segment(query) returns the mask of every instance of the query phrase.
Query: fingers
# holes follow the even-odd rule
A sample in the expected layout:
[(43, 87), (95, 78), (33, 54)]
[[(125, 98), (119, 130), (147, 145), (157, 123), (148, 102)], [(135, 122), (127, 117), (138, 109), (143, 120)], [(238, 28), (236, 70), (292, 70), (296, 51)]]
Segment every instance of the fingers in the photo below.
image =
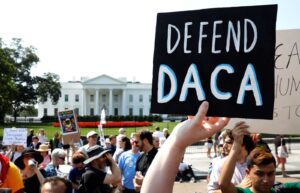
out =
[(206, 101), (204, 101), (200, 106), (196, 115), (195, 116), (197, 120), (203, 121), (205, 118), (209, 107), (209, 103)]

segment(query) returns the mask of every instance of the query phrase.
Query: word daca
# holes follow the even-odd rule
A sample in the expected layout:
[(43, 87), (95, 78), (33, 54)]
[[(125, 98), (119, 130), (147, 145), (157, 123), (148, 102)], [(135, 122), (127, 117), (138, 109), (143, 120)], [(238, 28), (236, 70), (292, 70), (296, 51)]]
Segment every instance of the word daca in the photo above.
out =
[[(157, 103), (166, 103), (173, 99), (177, 93), (178, 88), (176, 75), (172, 69), (166, 64), (161, 64), (159, 69), (158, 78), (158, 82)], [(248, 64), (241, 82), (237, 99), (237, 104), (243, 104), (245, 96), (246, 91), (252, 91), (256, 102), (256, 106), (262, 106), (263, 104), (261, 93), (253, 64)], [(196, 64), (191, 64), (186, 74), (180, 93), (179, 101), (182, 102), (186, 101), (189, 89), (195, 89), (197, 96), (198, 100), (202, 101), (206, 100), (206, 96), (202, 85)], [(231, 92), (221, 92), (217, 86), (217, 82), (218, 76), (220, 71), (225, 70), (229, 74), (234, 74), (234, 68), (229, 64), (220, 64), (216, 66), (211, 75), (210, 82), (210, 88), (212, 93), (217, 99), (222, 100), (229, 100), (232, 96)], [(165, 88), (164, 88), (166, 76), (167, 75), (170, 81), (170, 89), (168, 93), (165, 93)]]
[[(188, 44), (191, 42), (196, 42), (195, 38), (198, 38), (198, 54), (202, 54), (203, 39), (208, 37), (208, 35), (204, 33), (204, 28), (211, 23), (205, 21), (199, 22), (199, 33), (198, 37), (194, 37), (189, 33), (192, 26), (193, 28), (193, 22), (184, 22), (183, 49), (183, 54), (189, 54), (193, 51), (188, 49)], [(243, 48), (244, 53), (248, 53), (253, 50), (257, 42), (257, 28), (255, 24), (252, 20), (248, 19), (243, 19), (244, 32), (244, 36), (243, 40), (244, 44), (244, 50)], [(233, 22), (229, 20), (227, 24), (226, 47), (226, 52), (230, 51), (231, 38), (233, 41), (236, 52), (240, 52), (241, 36), (241, 21), (238, 20), (236, 23), (236, 28), (235, 30)], [(167, 33), (167, 53), (172, 54), (177, 48), (180, 42), (181, 38), (180, 31), (178, 27), (172, 24), (168, 24)], [(214, 54), (220, 54), (221, 50), (216, 50), (216, 43), (219, 38), (222, 38), (222, 34), (217, 34), (217, 29), (219, 25), (223, 24), (223, 20), (217, 20), (213, 22), (213, 31), (211, 37), (211, 52)], [(253, 38), (251, 43), (249, 47), (247, 47), (248, 43), (248, 32), (251, 30), (248, 28), (252, 28), (253, 34)], [(173, 38), (177, 38), (174, 44), (175, 45), (171, 45), (173, 41), (172, 33), (173, 30), (177, 36)]]

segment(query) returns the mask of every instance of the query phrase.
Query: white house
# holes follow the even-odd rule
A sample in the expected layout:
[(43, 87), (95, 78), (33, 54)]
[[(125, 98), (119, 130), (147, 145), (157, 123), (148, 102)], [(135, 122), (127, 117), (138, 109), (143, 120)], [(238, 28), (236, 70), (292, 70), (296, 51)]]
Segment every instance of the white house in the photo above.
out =
[(52, 116), (57, 114), (57, 112), (69, 109), (74, 109), (76, 114), (84, 116), (85, 115), (100, 115), (101, 110), (104, 108), (106, 112), (106, 115), (149, 115), (150, 111), (151, 97), (151, 83), (127, 82), (125, 78), (121, 79), (117, 79), (104, 74), (97, 77), (90, 79), (79, 81), (72, 81), (65, 83), (61, 83), (61, 97), (56, 105), (52, 104), (51, 100), (46, 101), (48, 102), (38, 104), (38, 117), (42, 117), (46, 115)]

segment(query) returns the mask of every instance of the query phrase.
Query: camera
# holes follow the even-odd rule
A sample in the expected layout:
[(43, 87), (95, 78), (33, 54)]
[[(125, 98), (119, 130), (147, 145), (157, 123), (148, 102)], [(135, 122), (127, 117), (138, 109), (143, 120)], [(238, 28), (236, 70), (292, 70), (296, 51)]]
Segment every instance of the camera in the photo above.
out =
[(34, 167), (37, 166), (37, 162), (33, 159), (29, 159), (31, 160), (28, 160), (28, 164), (30, 167)]

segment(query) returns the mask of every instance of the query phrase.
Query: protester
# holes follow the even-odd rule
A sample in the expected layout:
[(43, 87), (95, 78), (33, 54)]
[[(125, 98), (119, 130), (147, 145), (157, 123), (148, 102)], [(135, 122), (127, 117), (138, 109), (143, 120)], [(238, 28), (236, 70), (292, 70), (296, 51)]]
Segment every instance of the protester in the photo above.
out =
[(110, 137), (109, 135), (110, 144), (109, 148), (107, 149), (109, 149), (109, 153), (113, 156), (116, 151), (116, 135), (111, 135)]
[[(80, 184), (79, 192), (98, 193), (103, 193), (110, 192), (111, 190), (111, 186), (109, 185), (115, 185), (121, 182), (121, 174), (120, 170), (117, 165), (108, 151), (97, 145), (90, 148), (89, 149), (87, 153), (89, 158), (83, 162), (87, 165), (86, 171), (83, 175)], [(111, 174), (105, 172), (105, 168), (108, 166), (110, 168), (111, 172)]]
[(271, 152), (271, 150), (268, 144), (266, 144), (268, 143), (264, 141), (261, 134), (259, 133), (255, 134), (254, 134), (256, 139), (255, 139), (254, 143), (255, 142), (256, 147), (261, 147), (267, 149), (265, 150)]
[(72, 185), (70, 181), (60, 177), (54, 176), (56, 177), (50, 177), (46, 178), (42, 187), (41, 192), (42, 193), (72, 193)]
[(153, 135), (152, 138), (153, 136), (153, 146), (157, 149), (161, 148), (160, 147), (160, 138), (156, 136)]
[(42, 184), (43, 184), (45, 174), (44, 170), (42, 170), (38, 169), (38, 164), (40, 164), (43, 160), (43, 158), (40, 153), (30, 148), (26, 148), (22, 153), (20, 157), (15, 161), (15, 165), (19, 167), (20, 169), (24, 184), (24, 191), (27, 193), (40, 193), (40, 189)]
[(95, 131), (90, 131), (87, 133), (87, 137), (86, 135), (88, 143), (85, 145), (79, 148), (79, 151), (81, 151), (85, 153), (91, 148), (92, 148), (92, 147), (97, 145), (97, 141), (98, 135)]
[[(235, 138), (232, 149), (229, 155), (224, 163), (220, 178), (220, 183), (221, 189), (223, 193), (234, 193), (241, 192), (250, 193), (254, 192), (259, 193), (266, 193), (275, 192), (272, 188), (275, 181), (276, 163), (275, 159), (272, 154), (264, 149), (266, 148), (257, 147), (250, 153), (247, 159), (247, 170), (246, 170), (248, 177), (250, 180), (250, 187), (246, 188), (236, 187), (229, 181), (232, 177), (234, 170), (235, 165), (238, 156), (241, 152), (244, 134), (245, 135), (249, 133), (247, 130), (248, 126), (243, 122), (238, 122), (235, 126), (234, 134)], [(276, 192), (299, 192), (300, 190), (300, 182), (294, 183), (287, 183), (277, 188)]]
[(118, 165), (118, 161), (121, 154), (131, 149), (131, 144), (130, 139), (125, 136), (124, 135), (121, 139), (120, 145), (120, 149), (118, 151), (117, 149), (113, 156), (113, 158)]
[(178, 178), (179, 182), (188, 181), (193, 182), (191, 183), (195, 183), (196, 181), (194, 173), (190, 164), (186, 163), (182, 158), (182, 160), (179, 165), (177, 176), (176, 178)]
[(33, 136), (32, 139), (32, 141), (30, 145), (28, 146), (31, 148), (35, 150), (39, 149), (39, 147), (41, 144), (41, 142), (39, 142), (39, 138), (37, 136)]
[(125, 152), (120, 156), (118, 166), (120, 168), (122, 176), (122, 185), (121, 189), (119, 186), (120, 191), (124, 193), (135, 193), (133, 181), (134, 178), (136, 173), (136, 164), (137, 160), (140, 155), (139, 149), (137, 145), (138, 143), (139, 137), (138, 137), (135, 135), (133, 135), (132, 142), (132, 146), (131, 150)]
[(207, 149), (207, 153), (206, 151), (207, 155), (208, 158), (212, 158), (211, 155), (211, 151), (213, 144), (213, 142), (212, 137), (208, 137), (210, 138), (207, 138), (205, 145)]
[(6, 157), (7, 157), (11, 160), (9, 161), (15, 162), (16, 159), (21, 156), (22, 153), (24, 149), (24, 146), (22, 145), (11, 145), (10, 150), (6, 153)]
[(76, 152), (75, 152), (72, 157), (72, 168), (70, 171), (68, 178), (72, 183), (73, 188), (75, 191), (75, 193), (76, 193), (79, 187), (80, 181), (82, 176), (85, 171), (85, 166), (83, 162), (87, 159), (87, 156), (82, 152), (78, 152), (80, 151)]
[(169, 135), (169, 131), (168, 128), (164, 128), (163, 131), (163, 133), (166, 139), (168, 138), (170, 134)]
[(32, 138), (34, 135), (34, 130), (32, 129), (30, 129), (30, 133), (27, 137), (27, 147), (29, 147), (32, 142)]
[(168, 139), (157, 154), (146, 175), (144, 181), (141, 192), (144, 193), (171, 193), (172, 191), (174, 180), (176, 176), (178, 169), (179, 164), (182, 159), (183, 155), (185, 151), (186, 147), (203, 139), (207, 138), (223, 128), (228, 123), (229, 119), (225, 118), (219, 119), (215, 124), (209, 123), (204, 119), (208, 110), (208, 102), (203, 102), (200, 107), (195, 117), (179, 124), (175, 127)]
[(62, 144), (61, 135), (56, 131), (54, 134), (54, 136), (51, 140), (50, 138), (50, 143), (49, 141), (51, 151), (52, 151), (57, 148), (62, 148), (63, 145)]
[(0, 169), (1, 173), (0, 178), (1, 181), (0, 188), (7, 188), (11, 189), (11, 193), (23, 193), (24, 191), (24, 186), (21, 174), (19, 168), (5, 156), (1, 154), (0, 155)]
[(137, 146), (140, 148), (138, 149), (144, 153), (138, 158), (136, 166), (136, 175), (134, 179), (134, 183), (135, 189), (137, 192), (140, 192), (140, 189), (142, 185), (144, 177), (146, 174), (152, 162), (158, 151), (157, 150), (153, 145), (153, 140), (152, 133), (144, 130), (145, 131), (140, 131), (140, 132), (136, 134), (137, 142)]
[(282, 176), (285, 177), (289, 177), (286, 173), (285, 169), (285, 165), (288, 157), (288, 153), (286, 145), (286, 142), (284, 138), (282, 136), (278, 149), (278, 166), (281, 165)]
[(39, 169), (44, 169), (48, 163), (49, 164), (51, 162), (51, 158), (50, 158), (48, 145), (44, 144), (42, 144), (38, 147), (40, 148), (36, 151), (39, 151), (43, 158), (42, 164), (41, 162), (39, 165)]
[(41, 129), (39, 129), (38, 135), (39, 141), (40, 143), (44, 144), (49, 141), (48, 140), (48, 139), (45, 133), (45, 131), (42, 127)]
[(153, 131), (153, 136), (160, 138), (165, 138), (165, 137), (164, 133), (160, 131), (160, 127), (156, 127), (154, 133)]
[(45, 167), (46, 175), (47, 177), (58, 176), (63, 176), (62, 172), (59, 170), (59, 166), (65, 164), (65, 160), (66, 154), (64, 150), (57, 148), (53, 150), (51, 154), (51, 162)]
[(121, 149), (120, 145), (121, 147), (121, 141), (123, 137), (126, 137), (125, 133), (125, 129), (124, 128), (120, 128), (119, 131), (119, 133), (116, 137), (116, 151), (120, 150)]

